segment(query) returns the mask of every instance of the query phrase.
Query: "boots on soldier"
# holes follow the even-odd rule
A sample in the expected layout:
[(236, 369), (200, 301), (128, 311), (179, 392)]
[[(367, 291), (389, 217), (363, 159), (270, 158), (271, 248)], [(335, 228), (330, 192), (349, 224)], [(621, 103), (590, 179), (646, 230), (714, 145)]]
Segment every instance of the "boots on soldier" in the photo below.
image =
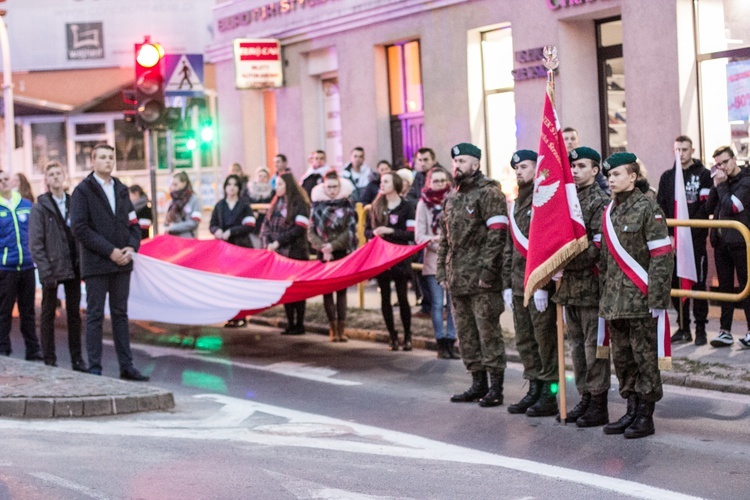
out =
[(345, 320), (339, 320), (337, 323), (337, 337), (339, 342), (346, 342), (348, 341), (348, 337), (345, 332), (346, 322)]
[(487, 374), (484, 370), (480, 372), (472, 372), (472, 379), (473, 381), (471, 387), (465, 392), (460, 394), (456, 394), (451, 397), (451, 402), (474, 402), (485, 396), (489, 391)]
[(527, 409), (537, 402), (541, 394), (543, 383), (538, 380), (529, 380), (529, 389), (526, 395), (517, 403), (513, 404), (508, 407), (508, 412), (512, 414), (520, 414), (525, 413)]
[(412, 349), (412, 341), (411, 343), (412, 336), (411, 332), (405, 332), (404, 339), (403, 350), (406, 351), (411, 351)]
[(576, 420), (576, 425), (579, 427), (593, 427), (607, 424), (609, 420), (608, 415), (608, 393), (606, 391), (600, 394), (591, 396), (591, 401), (589, 406), (585, 413)]
[[(575, 423), (579, 417), (581, 417), (589, 408), (592, 397), (590, 393), (583, 393), (580, 400), (572, 410), (568, 412), (565, 421), (567, 423)], [(561, 420), (559, 412), (556, 419), (559, 423)]]
[(335, 321), (330, 321), (329, 324), (329, 338), (330, 342), (339, 342), (337, 330), (337, 325)]
[(558, 383), (556, 382), (545, 381), (539, 398), (536, 403), (526, 410), (526, 415), (530, 417), (534, 417), (555, 416), (559, 411), (556, 396), (552, 390), (552, 385)]
[(449, 359), (461, 359), (460, 355), (455, 351), (455, 344), (456, 340), (454, 339), (446, 339), (446, 343), (448, 355), (449, 355)]
[(626, 414), (621, 417), (620, 419), (615, 422), (609, 423), (604, 426), (603, 431), (606, 434), (610, 435), (619, 434), (623, 434), (628, 427), (634, 422), (639, 401), (637, 394), (631, 393), (627, 399), (627, 407)]
[(503, 393), (504, 371), (496, 371), (490, 373), (490, 377), (491, 385), (486, 395), (479, 400), (479, 406), (484, 407), (491, 407), (498, 406), (503, 404)]
[(638, 408), (637, 406), (635, 421), (624, 431), (624, 437), (628, 439), (639, 438), (645, 437), (654, 434), (655, 432), (653, 417), (655, 406), (655, 402), (646, 402), (639, 398)]

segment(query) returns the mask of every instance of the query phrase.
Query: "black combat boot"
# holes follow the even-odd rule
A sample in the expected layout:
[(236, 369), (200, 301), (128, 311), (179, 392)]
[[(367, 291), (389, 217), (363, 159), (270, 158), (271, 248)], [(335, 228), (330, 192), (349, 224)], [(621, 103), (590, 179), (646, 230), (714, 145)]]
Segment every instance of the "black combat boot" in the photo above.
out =
[(707, 345), (707, 338), (706, 334), (705, 323), (696, 323), (695, 334), (695, 345), (698, 346)]
[(473, 382), (470, 388), (462, 394), (456, 394), (451, 397), (451, 402), (474, 402), (485, 396), (489, 390), (487, 374), (484, 370), (480, 372), (472, 372), (472, 376)]
[(579, 427), (591, 427), (604, 425), (609, 422), (608, 411), (608, 393), (606, 391), (600, 394), (591, 396), (591, 401), (588, 408), (585, 413), (576, 420), (576, 425)]
[(455, 350), (455, 344), (456, 340), (454, 339), (446, 339), (446, 343), (447, 349), (449, 356), (450, 359), (461, 359), (461, 357)]
[[(591, 393), (583, 393), (580, 400), (576, 405), (567, 415), (565, 421), (567, 423), (573, 423), (577, 421), (577, 419), (585, 413), (589, 407), (591, 400)], [(559, 412), (556, 419), (559, 423), (561, 420)]]
[(503, 404), (503, 393), (504, 371), (496, 371), (490, 373), (490, 377), (491, 385), (489, 390), (486, 395), (479, 400), (479, 406), (484, 407), (491, 407), (498, 406)]
[(395, 330), (394, 332), (390, 332), (390, 350), (393, 351), (399, 351), (398, 334)]
[(537, 380), (529, 380), (529, 389), (526, 395), (517, 403), (513, 404), (508, 407), (508, 412), (512, 414), (521, 414), (526, 412), (526, 410), (536, 403), (541, 394), (543, 382)]
[(635, 420), (633, 422), (624, 432), (624, 437), (628, 439), (639, 438), (645, 437), (654, 434), (655, 432), (653, 417), (655, 406), (655, 402), (647, 402), (640, 399), (637, 407)]
[(437, 359), (449, 359), (449, 355), (447, 351), (446, 339), (442, 338), (436, 340), (437, 346)]
[(556, 396), (552, 391), (552, 385), (558, 383), (556, 382), (544, 381), (540, 397), (537, 402), (526, 410), (526, 415), (530, 417), (534, 417), (555, 416), (559, 411)]
[(410, 332), (405, 332), (404, 339), (403, 350), (406, 351), (411, 351), (412, 349), (412, 341), (411, 343), (412, 337), (412, 333)]
[(623, 434), (628, 427), (634, 422), (639, 401), (637, 394), (631, 393), (627, 399), (627, 407), (626, 414), (621, 417), (620, 419), (615, 422), (609, 423), (604, 426), (603, 431), (606, 434), (610, 435), (619, 434)]

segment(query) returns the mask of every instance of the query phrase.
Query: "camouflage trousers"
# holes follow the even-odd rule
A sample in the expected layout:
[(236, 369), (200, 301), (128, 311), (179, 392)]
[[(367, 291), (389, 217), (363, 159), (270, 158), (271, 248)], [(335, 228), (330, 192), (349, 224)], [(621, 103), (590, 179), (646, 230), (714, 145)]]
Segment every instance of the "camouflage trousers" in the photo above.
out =
[(506, 358), (504, 341), (499, 320), (500, 315), (503, 310), (503, 300), (500, 292), (484, 292), (471, 295), (452, 296), (453, 313), (457, 334), (460, 344), (461, 357), (468, 371), (473, 372), (490, 371), (488, 372), (504, 371), (506, 367)]
[(579, 394), (589, 393), (594, 395), (598, 395), (609, 390), (611, 373), (610, 362), (609, 358), (605, 359), (597, 359), (598, 307), (565, 306), (565, 314), (568, 337), (570, 347), (576, 386)]
[(626, 399), (630, 394), (635, 393), (642, 399), (648, 402), (656, 402), (662, 399), (663, 393), (658, 360), (656, 319), (650, 318), (618, 319), (607, 321), (609, 329), (613, 361), (619, 384), (620, 396)]
[(558, 381), (557, 337), (556, 326), (556, 306), (551, 300), (548, 307), (543, 313), (537, 310), (534, 301), (530, 299), (528, 307), (523, 305), (523, 297), (513, 295), (513, 316), (516, 340), (516, 346), (524, 367), (523, 378), (529, 380)]

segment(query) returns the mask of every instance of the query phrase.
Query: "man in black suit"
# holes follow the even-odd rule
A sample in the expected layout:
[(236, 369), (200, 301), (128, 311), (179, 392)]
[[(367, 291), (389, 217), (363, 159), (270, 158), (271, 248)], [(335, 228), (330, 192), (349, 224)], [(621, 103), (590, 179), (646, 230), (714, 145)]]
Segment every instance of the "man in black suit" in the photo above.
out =
[(87, 287), (86, 342), (90, 372), (100, 376), (102, 372), (102, 329), (105, 301), (108, 293), (114, 342), (120, 368), (120, 379), (146, 381), (150, 379), (134, 368), (131, 354), (127, 308), (131, 272), (133, 267), (132, 257), (139, 247), (141, 237), (139, 224), (126, 186), (111, 174), (115, 165), (114, 148), (106, 144), (97, 144), (91, 152), (93, 171), (74, 190), (71, 202), (71, 222), (73, 233), (80, 243), (81, 273)]

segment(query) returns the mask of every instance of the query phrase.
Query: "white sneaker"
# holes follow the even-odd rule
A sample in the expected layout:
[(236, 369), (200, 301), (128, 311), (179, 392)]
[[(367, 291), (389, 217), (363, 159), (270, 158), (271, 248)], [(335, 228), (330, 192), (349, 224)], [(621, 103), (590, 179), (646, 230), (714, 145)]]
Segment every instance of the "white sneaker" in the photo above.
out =
[(721, 329), (717, 337), (711, 340), (710, 344), (714, 347), (728, 347), (732, 345), (734, 341), (732, 336), (729, 332)]
[(750, 349), (750, 331), (748, 331), (745, 336), (744, 338), (738, 340), (740, 347), (740, 349), (747, 350), (745, 349)]

